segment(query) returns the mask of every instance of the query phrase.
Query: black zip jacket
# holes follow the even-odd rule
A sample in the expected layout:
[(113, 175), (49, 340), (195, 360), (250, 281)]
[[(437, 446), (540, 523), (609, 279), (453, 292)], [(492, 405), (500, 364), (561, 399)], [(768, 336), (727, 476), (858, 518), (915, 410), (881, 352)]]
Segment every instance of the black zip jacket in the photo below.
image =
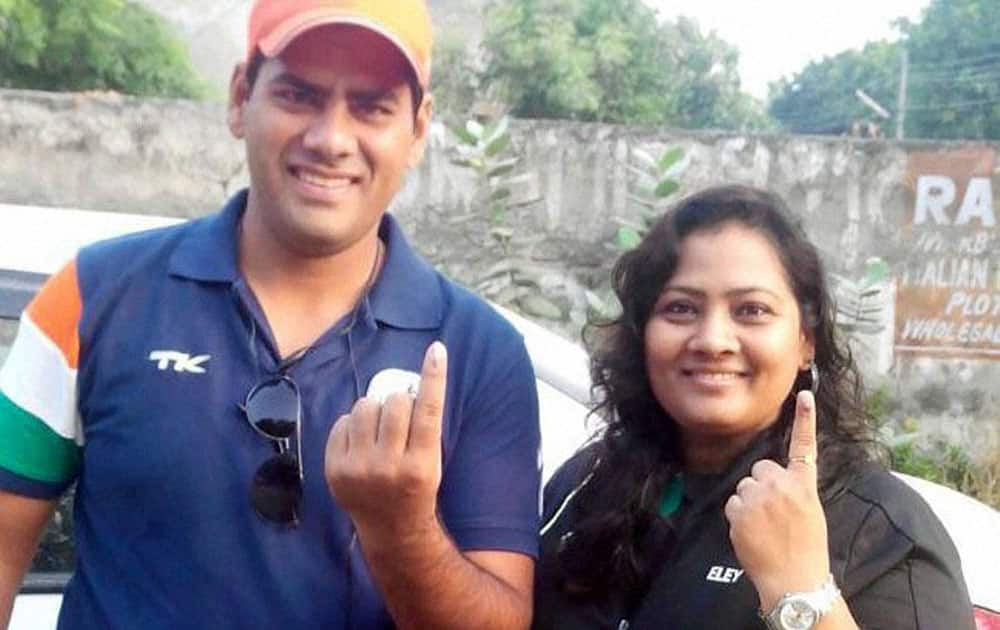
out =
[[(758, 597), (751, 580), (743, 573), (731, 544), (723, 507), (738, 482), (764, 454), (760, 444), (744, 453), (723, 475), (690, 480), (686, 485), (683, 506), (669, 522), (659, 518), (649, 539), (658, 541), (655, 556), (663, 558), (646, 594), (615, 592), (599, 603), (580, 603), (560, 589), (557, 551), (564, 536), (571, 533), (580, 515), (574, 508), (572, 494), (589, 472), (593, 456), (587, 449), (576, 455), (559, 469), (545, 488), (543, 534), (535, 584), (535, 630), (670, 630), (763, 630), (765, 626), (758, 613)], [(974, 630), (973, 614), (956, 549), (940, 521), (916, 492), (876, 463), (864, 463), (835, 496), (824, 502), (832, 573), (857, 623), (862, 629), (897, 630)]]

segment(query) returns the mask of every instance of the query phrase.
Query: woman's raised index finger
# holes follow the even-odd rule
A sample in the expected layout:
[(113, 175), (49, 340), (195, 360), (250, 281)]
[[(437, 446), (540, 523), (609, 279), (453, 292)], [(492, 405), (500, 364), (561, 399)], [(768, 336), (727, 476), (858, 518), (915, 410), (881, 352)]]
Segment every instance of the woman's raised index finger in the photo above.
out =
[(816, 430), (816, 409), (814, 396), (811, 391), (805, 390), (798, 393), (796, 399), (796, 406), (789, 447), (789, 469), (807, 468), (814, 473), (818, 454)]

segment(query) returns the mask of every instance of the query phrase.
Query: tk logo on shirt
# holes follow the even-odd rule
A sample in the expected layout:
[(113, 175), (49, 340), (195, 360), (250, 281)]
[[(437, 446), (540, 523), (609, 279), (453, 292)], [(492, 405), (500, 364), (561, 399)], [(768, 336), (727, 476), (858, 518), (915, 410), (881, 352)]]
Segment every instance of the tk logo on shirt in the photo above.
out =
[(710, 568), (705, 580), (708, 581), (729, 584), (736, 583), (744, 572), (744, 570), (716, 565)]
[(211, 356), (206, 354), (193, 356), (181, 352), (169, 350), (153, 350), (149, 356), (149, 360), (156, 362), (156, 367), (161, 371), (169, 370), (172, 364), (174, 372), (182, 373), (203, 374), (207, 371), (202, 365), (210, 360)]

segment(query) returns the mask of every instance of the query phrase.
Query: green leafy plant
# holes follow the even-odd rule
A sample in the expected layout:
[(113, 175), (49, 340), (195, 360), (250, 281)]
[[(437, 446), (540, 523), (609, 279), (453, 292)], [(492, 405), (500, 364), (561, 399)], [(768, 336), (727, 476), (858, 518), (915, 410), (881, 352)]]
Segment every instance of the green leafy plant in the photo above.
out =
[[(996, 81), (996, 25), (1000, 19), (1000, 4), (994, 0), (935, 0), (927, 3), (919, 19), (899, 18), (894, 22), (901, 35), (893, 41), (873, 41), (858, 49), (848, 50), (810, 62), (793, 75), (771, 85), (768, 110), (785, 132), (840, 135), (850, 131), (852, 122), (868, 116), (871, 110), (856, 96), (855, 89), (860, 89), (889, 110), (891, 117), (886, 121), (891, 129), (905, 122), (904, 137), (909, 138), (962, 139), (1000, 139), (1000, 82)], [(899, 82), (906, 77), (904, 112), (898, 110)], [(907, 68), (903, 73), (904, 50), (907, 56)]]
[(966, 491), (966, 485), (974, 467), (973, 463), (962, 447), (940, 440), (936, 440), (928, 446), (920, 446), (913, 439), (901, 441), (891, 448), (892, 468), (897, 471), (924, 479), (962, 491)]
[(871, 390), (865, 402), (866, 413), (877, 432), (879, 441), (888, 451), (890, 467), (896, 471), (946, 486), (994, 507), (1000, 510), (1000, 448), (984, 457), (973, 459), (964, 448), (940, 438), (927, 441), (921, 439), (919, 421), (911, 417), (898, 420), (893, 419), (893, 402), (888, 386), (884, 385)]
[(889, 425), (891, 409), (891, 394), (888, 386), (884, 384), (870, 391), (865, 401), (865, 411), (867, 416), (878, 431)]
[(790, 78), (783, 78), (772, 84), (768, 111), (787, 133), (844, 135), (850, 131), (852, 122), (870, 116), (871, 110), (855, 94), (856, 87), (862, 89), (877, 102), (891, 107), (896, 103), (900, 66), (901, 49), (898, 42), (877, 41), (866, 44), (863, 48), (848, 50), (809, 63)]
[(480, 68), (477, 62), (476, 45), (467, 32), (451, 29), (442, 29), (442, 32), (436, 33), (434, 48), (434, 70), (432, 75), (430, 92), (434, 95), (434, 115), (437, 120), (452, 121), (465, 117), (472, 110), (481, 94), (479, 79)]
[(542, 279), (536, 265), (515, 255), (515, 232), (510, 221), (515, 187), (525, 181), (525, 176), (514, 173), (521, 159), (514, 154), (509, 127), (509, 117), (502, 117), (496, 120), (484, 122), (472, 120), (452, 129), (456, 142), (453, 148), (452, 163), (475, 172), (477, 181), (476, 191), (471, 205), (474, 212), (487, 220), (486, 240), (485, 245), (497, 249), (502, 260), (488, 269), (477, 281), (476, 288), (480, 293), (500, 304), (511, 307), (525, 314), (560, 321), (564, 316), (563, 309), (543, 295)]
[(934, 440), (928, 444), (919, 444), (914, 435), (900, 437), (891, 449), (892, 468), (899, 472), (931, 481), (958, 491), (1000, 510), (1000, 450), (978, 460), (973, 460), (962, 447), (940, 439)]
[(765, 126), (766, 118), (759, 104), (740, 90), (737, 49), (711, 32), (705, 34), (695, 21), (684, 17), (664, 20), (643, 0), (493, 0), (486, 7), (482, 48), (485, 60), (480, 90), (504, 100), (518, 118), (566, 119), (688, 128), (741, 129)]
[[(478, 190), (472, 205), (478, 208), (485, 208), (492, 223), (498, 225), (506, 223), (509, 207), (509, 201), (512, 193), (510, 177), (520, 159), (510, 155), (511, 140), (508, 116), (485, 124), (472, 120), (452, 129), (457, 142), (454, 148), (453, 163), (474, 171), (478, 179)], [(502, 231), (496, 235), (498, 242), (509, 242), (510, 235)]]
[(142, 96), (197, 98), (206, 94), (205, 84), (194, 72), (185, 46), (161, 17), (138, 3), (125, 0), (0, 0), (0, 87), (59, 91), (107, 90)]
[(891, 275), (889, 266), (886, 261), (878, 257), (872, 257), (867, 260), (864, 272), (860, 278), (854, 279), (841, 275), (834, 275), (834, 292), (836, 299), (836, 323), (849, 334), (858, 333), (876, 333), (886, 328), (888, 311), (892, 298), (890, 288)]
[(677, 178), (686, 167), (684, 150), (678, 146), (665, 150), (658, 158), (641, 149), (635, 147), (631, 153), (634, 160), (627, 166), (632, 177), (629, 198), (639, 217), (639, 221), (632, 221), (621, 218), (615, 220), (620, 224), (616, 234), (616, 245), (622, 250), (626, 251), (636, 247), (655, 222), (659, 218), (670, 203), (670, 198), (680, 190), (681, 185)]
[[(619, 226), (614, 236), (613, 247), (620, 251), (627, 251), (636, 247), (667, 208), (681, 188), (679, 177), (687, 167), (684, 150), (680, 147), (668, 147), (657, 157), (639, 148), (633, 148), (631, 152), (632, 159), (627, 166), (630, 176), (629, 196), (630, 206), (638, 218), (634, 220), (620, 217), (614, 218)], [(619, 312), (620, 306), (609, 288), (585, 291), (585, 298), (590, 311), (602, 318), (612, 318)]]

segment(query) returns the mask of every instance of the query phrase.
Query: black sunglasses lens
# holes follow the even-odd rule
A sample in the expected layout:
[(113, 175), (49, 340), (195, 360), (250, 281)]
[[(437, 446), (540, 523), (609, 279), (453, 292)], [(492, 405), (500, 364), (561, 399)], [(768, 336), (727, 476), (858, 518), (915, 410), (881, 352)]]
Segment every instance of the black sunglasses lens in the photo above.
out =
[(263, 517), (271, 521), (281, 523), (291, 523), (297, 521), (296, 508), (301, 498), (302, 489), (297, 458), (289, 453), (284, 453), (266, 460), (256, 472), (250, 492), (251, 503), (257, 512)]
[(285, 439), (290, 437), (295, 433), (297, 420), (299, 415), (299, 402), (298, 395), (291, 383), (285, 379), (277, 379), (258, 386), (248, 398), (245, 408), (246, 415), (252, 424), (261, 432), (275, 439)]

